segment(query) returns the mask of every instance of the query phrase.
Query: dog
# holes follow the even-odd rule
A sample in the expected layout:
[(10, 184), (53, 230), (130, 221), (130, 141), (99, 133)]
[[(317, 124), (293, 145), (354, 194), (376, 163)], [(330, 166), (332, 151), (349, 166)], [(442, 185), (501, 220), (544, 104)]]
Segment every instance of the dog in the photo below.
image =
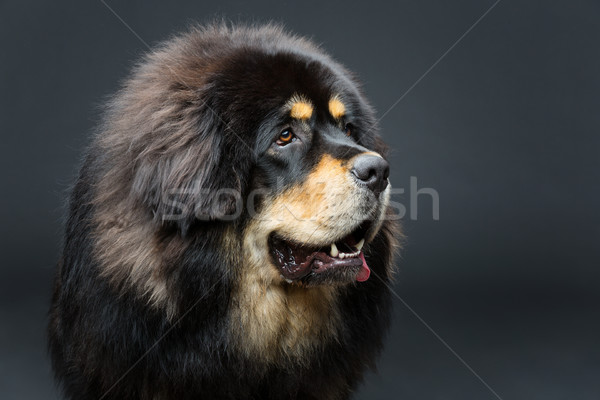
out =
[(230, 26), (219, 23), (193, 28), (157, 46), (138, 63), (120, 89), (107, 103), (71, 193), (62, 254), (57, 269), (49, 317), (49, 350), (55, 375), (67, 399), (347, 399), (353, 394), (366, 369), (373, 368), (389, 323), (391, 308), (390, 288), (395, 252), (402, 234), (390, 212), (387, 147), (377, 132), (375, 115), (353, 74), (308, 40), (289, 34), (279, 26)]

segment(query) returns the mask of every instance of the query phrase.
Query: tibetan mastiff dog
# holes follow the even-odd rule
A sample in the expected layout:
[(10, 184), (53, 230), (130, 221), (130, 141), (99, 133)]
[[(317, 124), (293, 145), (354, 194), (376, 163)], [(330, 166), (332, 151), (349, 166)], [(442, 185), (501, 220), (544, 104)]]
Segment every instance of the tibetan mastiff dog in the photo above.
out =
[(55, 374), (68, 399), (345, 399), (351, 396), (366, 369), (373, 367), (390, 319), (390, 288), (394, 251), (400, 234), (390, 213), (386, 146), (375, 130), (377, 121), (354, 76), (310, 41), (285, 33), (279, 26), (232, 26), (215, 24), (192, 29), (163, 43), (144, 57), (108, 104), (72, 190), (62, 252), (57, 271), (49, 319), (49, 347)]

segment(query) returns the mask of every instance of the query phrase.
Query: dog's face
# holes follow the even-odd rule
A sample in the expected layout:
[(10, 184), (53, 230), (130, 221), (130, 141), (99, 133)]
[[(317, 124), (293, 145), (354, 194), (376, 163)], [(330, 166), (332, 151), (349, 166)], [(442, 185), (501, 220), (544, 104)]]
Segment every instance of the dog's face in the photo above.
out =
[(271, 131), (274, 135), (267, 149), (260, 158), (256, 183), (266, 195), (252, 227), (252, 233), (265, 258), (264, 238), (268, 237), (269, 260), (288, 283), (299, 282), (309, 285), (324, 283), (338, 283), (368, 279), (370, 272), (362, 252), (363, 246), (371, 240), (379, 227), (388, 198), (388, 165), (381, 155), (360, 145), (351, 113), (346, 114), (346, 108), (339, 94), (335, 94), (327, 101), (315, 101), (296, 95), (286, 102), (278, 122)]
[[(245, 79), (238, 82), (238, 87), (227, 90), (240, 93), (242, 98), (231, 107), (237, 110), (252, 110), (252, 114), (241, 119), (248, 121), (237, 126), (251, 126), (250, 118), (257, 120), (255, 132), (248, 134), (254, 137), (255, 163), (245, 198), (250, 218), (245, 230), (245, 250), (255, 263), (265, 266), (267, 279), (297, 285), (340, 284), (368, 279), (370, 272), (362, 250), (374, 237), (381, 224), (389, 197), (388, 165), (380, 152), (385, 149), (374, 132), (372, 112), (351, 82), (343, 79), (325, 66), (286, 55), (262, 57), (255, 61), (252, 70), (244, 72)], [(246, 101), (259, 99), (256, 105)], [(246, 135), (242, 127), (239, 135)]]
[[(218, 41), (223, 50), (213, 49), (210, 57), (203, 55), (203, 41), (193, 34), (148, 56), (112, 103), (99, 145), (107, 162), (97, 192), (97, 226), (134, 226), (118, 235), (99, 231), (97, 248), (107, 266), (104, 273), (114, 279), (137, 281), (158, 300), (166, 297), (165, 280), (157, 278), (159, 266), (147, 267), (149, 258), (159, 265), (160, 257), (148, 258), (142, 238), (151, 232), (158, 248), (169, 245), (170, 258), (182, 257), (188, 238), (202, 236), (212, 229), (232, 228), (226, 254), (232, 254), (230, 264), (250, 273), (263, 287), (274, 284), (304, 286), (327, 284), (335, 285), (366, 280), (369, 276), (369, 248), (383, 222), (389, 195), (388, 166), (385, 160), (386, 146), (378, 135), (374, 113), (348, 71), (306, 42), (296, 41), (293, 48), (273, 46), (274, 38), (267, 47), (254, 43), (263, 39), (243, 37), (240, 44), (230, 46), (229, 37)], [(139, 255), (133, 258), (130, 243), (139, 243)], [(153, 223), (142, 223), (151, 216)]]

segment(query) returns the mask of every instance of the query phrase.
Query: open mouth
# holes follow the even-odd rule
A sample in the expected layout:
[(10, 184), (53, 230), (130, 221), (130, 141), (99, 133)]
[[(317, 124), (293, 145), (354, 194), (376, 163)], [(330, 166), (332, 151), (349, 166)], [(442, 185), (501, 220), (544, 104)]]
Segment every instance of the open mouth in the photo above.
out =
[(348, 235), (326, 246), (318, 247), (293, 242), (282, 239), (274, 232), (269, 239), (269, 248), (274, 261), (279, 268), (284, 279), (291, 283), (295, 281), (301, 281), (312, 277), (327, 276), (330, 281), (337, 276), (345, 280), (349, 278), (361, 282), (366, 281), (371, 274), (362, 251), (365, 241), (364, 237), (369, 229), (371, 223), (364, 223)]

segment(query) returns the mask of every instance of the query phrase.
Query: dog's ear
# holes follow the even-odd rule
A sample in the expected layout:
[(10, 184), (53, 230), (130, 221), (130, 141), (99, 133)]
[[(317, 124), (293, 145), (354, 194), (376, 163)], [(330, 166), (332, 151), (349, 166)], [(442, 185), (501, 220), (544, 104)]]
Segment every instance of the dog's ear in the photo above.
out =
[(218, 220), (233, 220), (241, 215), (243, 204), (242, 199), (245, 189), (252, 156), (233, 132), (228, 131), (221, 120), (209, 112), (203, 118), (185, 126), (167, 126), (161, 131), (155, 131), (150, 144), (138, 155), (132, 188), (136, 197), (152, 210), (155, 220), (164, 225), (176, 225), (184, 235), (195, 222)]

